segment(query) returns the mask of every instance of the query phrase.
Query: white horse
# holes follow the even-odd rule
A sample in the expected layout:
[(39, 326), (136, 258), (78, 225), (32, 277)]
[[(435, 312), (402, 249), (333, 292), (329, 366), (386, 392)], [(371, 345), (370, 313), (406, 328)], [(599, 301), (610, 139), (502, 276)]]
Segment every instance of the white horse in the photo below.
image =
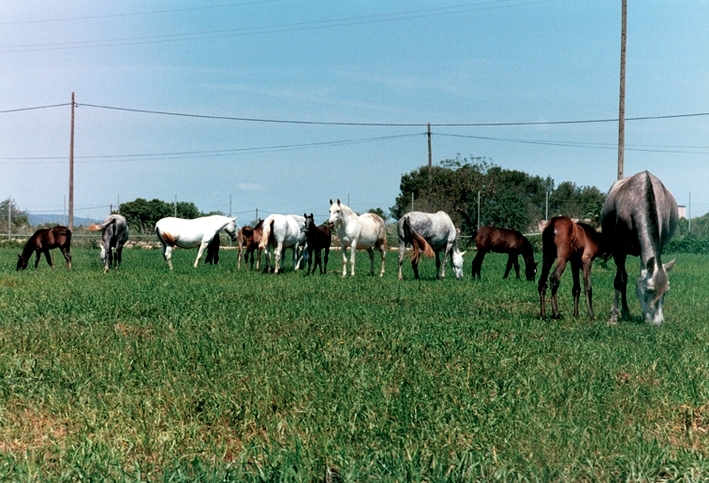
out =
[[(445, 265), (449, 256), (452, 268), (457, 279), (463, 279), (463, 256), (466, 252), (460, 252), (456, 243), (456, 229), (450, 217), (446, 212), (428, 213), (414, 211), (406, 214), (398, 221), (399, 255), (398, 259), (399, 265), (398, 280), (402, 279), (402, 266), (405, 252), (406, 244), (411, 243), (413, 248), (413, 255), (411, 261), (415, 277), (419, 280), (418, 263), (421, 251), (430, 257), (435, 253), (436, 261), (436, 271), (437, 277), (444, 278), (445, 274)], [(440, 254), (443, 250), (443, 264), (441, 264)]]
[(172, 251), (174, 247), (187, 248), (199, 247), (197, 257), (194, 263), (196, 269), (204, 251), (212, 240), (223, 228), (234, 242), (236, 238), (236, 217), (231, 217), (219, 215), (212, 215), (193, 219), (185, 219), (170, 217), (160, 219), (155, 226), (156, 235), (162, 244), (163, 255), (170, 269), (174, 269), (171, 262)]
[(294, 262), (294, 271), (299, 269), (302, 258), (298, 256), (299, 248), (305, 244), (306, 240), (305, 228), (304, 223), (305, 219), (303, 216), (290, 214), (286, 215), (282, 214), (270, 214), (263, 222), (263, 229), (259, 249), (266, 249), (266, 264), (267, 270), (270, 268), (271, 254), (267, 247), (274, 247), (274, 272), (278, 273), (280, 269), (280, 261), (285, 248), (293, 248), (294, 254), (293, 258)]
[[(113, 214), (105, 218), (101, 224), (92, 224), (87, 229), (91, 231), (102, 231), (102, 243), (100, 255), (101, 262), (104, 267), (104, 273), (108, 272), (112, 264), (117, 270), (122, 260), (122, 249), (129, 236), (129, 231), (126, 218), (118, 214)], [(115, 259), (112, 250), (115, 246)]]
[(355, 266), (356, 250), (366, 249), (370, 257), (370, 274), (374, 275), (374, 248), (380, 251), (382, 260), (380, 278), (385, 272), (385, 263), (387, 247), (385, 224), (381, 217), (373, 213), (358, 215), (338, 199), (336, 203), (330, 200), (330, 214), (328, 222), (335, 225), (339, 236), (343, 260), (342, 277), (347, 276), (347, 258), (346, 247), (350, 247), (350, 257), (351, 275), (355, 276)]

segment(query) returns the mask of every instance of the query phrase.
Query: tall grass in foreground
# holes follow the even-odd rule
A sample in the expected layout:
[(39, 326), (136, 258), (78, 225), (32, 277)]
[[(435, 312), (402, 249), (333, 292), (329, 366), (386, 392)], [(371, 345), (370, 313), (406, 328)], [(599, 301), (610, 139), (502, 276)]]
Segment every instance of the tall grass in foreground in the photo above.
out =
[[(615, 267), (594, 266), (592, 277), (597, 320), (571, 317), (571, 273), (563, 275), (560, 293), (562, 320), (539, 320), (536, 283), (501, 279), (505, 257), (486, 256), (482, 280), (471, 281), (469, 259), (464, 280), (434, 280), (433, 261), (422, 262), (422, 282), (414, 282), (408, 261), (403, 282), (396, 281), (396, 254), (390, 252), (384, 279), (367, 276), (368, 256), (359, 254), (357, 277), (341, 279), (339, 253), (333, 252), (328, 276), (289, 272), (276, 276), (235, 269), (235, 251), (222, 251), (221, 266), (191, 268), (195, 251), (176, 251), (170, 273), (157, 250), (125, 250), (122, 271), (102, 275), (96, 250), (75, 249), (72, 273), (59, 264), (53, 273), (43, 260), (38, 271), (14, 272), (17, 250), (0, 250), (0, 479), (22, 481), (107, 479), (121, 481), (318, 481), (331, 469), (340, 481), (592, 481), (701, 480), (709, 478), (709, 355), (706, 302), (709, 256), (682, 255), (671, 276), (672, 289), (665, 301), (666, 325), (653, 328), (642, 323), (634, 294), (630, 294), (633, 321), (607, 325)], [(637, 275), (637, 259), (630, 258), (631, 282)]]

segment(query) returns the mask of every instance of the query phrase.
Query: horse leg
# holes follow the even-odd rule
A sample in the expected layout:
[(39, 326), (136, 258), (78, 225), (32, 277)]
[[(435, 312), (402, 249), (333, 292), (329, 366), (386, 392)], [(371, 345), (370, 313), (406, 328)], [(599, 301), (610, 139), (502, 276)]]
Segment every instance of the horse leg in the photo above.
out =
[[(503, 280), (504, 279), (508, 278), (508, 276), (513, 266), (513, 265), (516, 261), (516, 255), (510, 254), (508, 254), (508, 258), (505, 271), (503, 276)], [(519, 271), (517, 267), (517, 277), (519, 280)]]
[(552, 318), (559, 319), (560, 317), (558, 306), (558, 289), (560, 285), (560, 280), (566, 267), (567, 259), (567, 255), (564, 253), (557, 253), (557, 261), (555, 269), (552, 275), (549, 279), (549, 282), (551, 289)]
[(168, 245), (164, 244), (163, 245), (163, 255), (166, 262), (167, 263), (170, 270), (174, 270), (171, 262), (172, 251), (172, 247)]
[(486, 252), (486, 251), (479, 249), (472, 263), (472, 278), (481, 278), (481, 268)]
[(618, 307), (619, 303), (618, 303), (621, 298), (621, 309), (620, 313), (623, 318), (629, 318), (629, 310), (627, 304), (626, 287), (627, 289), (627, 272), (625, 268), (626, 254), (614, 254), (614, 259), (617, 269), (614, 281), (614, 287), (615, 291), (614, 302), (611, 311), (610, 323), (615, 324), (617, 321), (619, 312)]
[(540, 298), (540, 317), (545, 320), (546, 316), (545, 297), (547, 289), (549, 285), (548, 281), (548, 275), (555, 258), (547, 258), (543, 260), (541, 276), (538, 283), (538, 290)]
[(588, 314), (591, 319), (594, 319), (595, 317), (592, 306), (592, 288), (590, 274), (591, 274), (592, 262), (594, 260), (586, 258), (582, 260), (584, 287), (586, 295), (587, 308)]
[(278, 271), (281, 267), (281, 257), (283, 254), (283, 242), (279, 242), (275, 249), (273, 251), (273, 260), (274, 258), (273, 267), (273, 273), (278, 273)]
[[(438, 251), (435, 251), (436, 265), (436, 277), (439, 279), (444, 279), (445, 275), (445, 263), (446, 259), (445, 252), (444, 254), (444, 258), (442, 266), (441, 264), (440, 255), (440, 251), (436, 250)], [(440, 272), (440, 277), (439, 275)]]
[(574, 303), (574, 317), (579, 317), (579, 309), (578, 309), (581, 290), (580, 280), (580, 276), (581, 264), (579, 260), (571, 260), (572, 275), (573, 281), (572, 292)]
[[(385, 270), (386, 249), (386, 247), (380, 244), (379, 249), (381, 254), (382, 260), (380, 275), (378, 276), (383, 277)], [(372, 257), (372, 265), (373, 263), (373, 255)]]
[(374, 274), (374, 254), (373, 247), (371, 247), (367, 249), (370, 259), (370, 276), (373, 276)]
[(53, 263), (50, 252), (48, 249), (43, 249), (42, 251), (38, 251), (37, 253), (37, 257), (35, 265), (35, 269), (38, 267), (39, 261), (41, 257), (41, 253), (44, 252), (47, 261), (51, 268), (54, 269)]
[[(404, 241), (400, 241), (399, 245), (398, 264), (398, 280), (402, 280), (403, 278), (402, 270), (403, 260), (404, 262), (405, 248), (406, 244)], [(417, 273), (415, 269), (414, 271), (415, 275)], [(412, 262), (412, 266), (413, 268), (413, 264)]]
[(122, 262), (122, 256), (123, 244), (121, 244), (116, 247), (115, 259), (114, 257), (115, 265), (115, 269), (117, 270), (119, 269)]
[[(206, 249), (210, 242), (207, 242), (203, 241), (200, 246), (197, 255), (197, 257), (193, 265), (194, 268), (197, 268), (204, 251)], [(219, 235), (214, 235), (217, 236)]]

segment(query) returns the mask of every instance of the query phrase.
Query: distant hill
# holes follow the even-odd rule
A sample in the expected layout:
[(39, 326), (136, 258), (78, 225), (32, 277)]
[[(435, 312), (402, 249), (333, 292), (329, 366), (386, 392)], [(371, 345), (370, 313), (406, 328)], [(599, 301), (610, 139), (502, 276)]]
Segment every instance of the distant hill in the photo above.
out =
[[(50, 223), (59, 224), (67, 224), (67, 218), (65, 215), (51, 214), (32, 214), (30, 213), (28, 218), (31, 226), (42, 225)], [(74, 227), (84, 226), (101, 221), (103, 221), (91, 218), (74, 217)]]

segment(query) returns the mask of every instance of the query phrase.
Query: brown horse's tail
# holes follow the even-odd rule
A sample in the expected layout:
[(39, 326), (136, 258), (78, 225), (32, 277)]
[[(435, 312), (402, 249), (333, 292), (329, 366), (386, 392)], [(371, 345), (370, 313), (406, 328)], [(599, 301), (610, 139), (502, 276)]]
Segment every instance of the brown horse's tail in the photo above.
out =
[(429, 243), (411, 227), (409, 219), (407, 218), (404, 223), (404, 231), (409, 233), (411, 235), (413, 252), (411, 258), (412, 263), (416, 264), (420, 258), (422, 253), (428, 258), (432, 258), (435, 254)]

